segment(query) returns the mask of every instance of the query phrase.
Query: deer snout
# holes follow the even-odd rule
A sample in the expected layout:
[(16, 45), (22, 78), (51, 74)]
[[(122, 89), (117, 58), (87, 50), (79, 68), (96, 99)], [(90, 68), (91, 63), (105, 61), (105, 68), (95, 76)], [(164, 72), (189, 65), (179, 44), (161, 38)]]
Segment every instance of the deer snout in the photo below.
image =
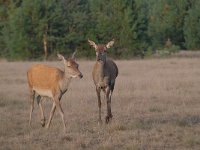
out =
[(82, 77), (83, 79), (83, 76), (81, 72), (79, 75), (80, 80)]
[(101, 89), (103, 89), (107, 87), (107, 85), (103, 82), (102, 82), (98, 84), (98, 87)]

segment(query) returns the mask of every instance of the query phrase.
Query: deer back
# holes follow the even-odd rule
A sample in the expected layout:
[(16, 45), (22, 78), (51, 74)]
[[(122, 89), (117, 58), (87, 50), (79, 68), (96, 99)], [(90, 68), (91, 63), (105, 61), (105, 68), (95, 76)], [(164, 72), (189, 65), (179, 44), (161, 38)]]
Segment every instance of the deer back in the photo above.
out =
[(64, 73), (64, 72), (57, 68), (47, 66), (45, 65), (39, 64), (37, 65), (33, 65), (29, 70), (27, 74), (28, 78), (28, 81), (30, 88), (44, 90), (51, 90), (49, 91), (55, 90), (59, 88), (59, 82), (63, 79)]

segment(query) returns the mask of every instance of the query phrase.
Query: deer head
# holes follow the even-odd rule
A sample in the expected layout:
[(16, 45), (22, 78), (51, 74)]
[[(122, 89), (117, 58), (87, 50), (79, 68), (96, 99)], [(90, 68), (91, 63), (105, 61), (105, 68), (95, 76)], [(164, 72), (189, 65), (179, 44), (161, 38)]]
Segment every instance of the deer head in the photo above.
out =
[(82, 78), (83, 76), (81, 72), (80, 72), (78, 68), (80, 66), (76, 63), (75, 58), (76, 50), (72, 55), (72, 57), (68, 59), (65, 59), (64, 56), (60, 55), (62, 54), (57, 54), (58, 58), (63, 61), (65, 67), (64, 71), (65, 69), (65, 74), (67, 74), (72, 77), (77, 77)]
[(105, 63), (107, 55), (106, 57), (106, 55), (107, 49), (113, 46), (114, 42), (114, 39), (106, 44), (97, 44), (94, 42), (88, 39), (89, 44), (94, 48), (95, 48), (96, 52), (96, 59), (97, 61), (101, 61), (101, 62)]

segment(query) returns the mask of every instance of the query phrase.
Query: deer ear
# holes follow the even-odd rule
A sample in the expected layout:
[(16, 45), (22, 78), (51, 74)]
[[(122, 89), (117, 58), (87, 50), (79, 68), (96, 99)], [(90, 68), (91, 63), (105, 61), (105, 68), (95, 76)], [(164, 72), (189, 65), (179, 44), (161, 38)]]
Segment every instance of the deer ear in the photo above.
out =
[(64, 58), (65, 57), (60, 54), (57, 54), (57, 55), (59, 59), (59, 60), (63, 60), (64, 63), (66, 63), (66, 59)]
[(96, 43), (88, 39), (89, 44), (96, 49), (97, 49), (97, 45), (95, 44)]
[(71, 65), (69, 61), (67, 61), (66, 64), (69, 68)]
[(73, 53), (71, 58), (74, 59), (75, 59), (75, 55), (77, 51), (76, 49)]
[(109, 42), (106, 44), (106, 48), (108, 48), (112, 47), (114, 43), (114, 38), (113, 40)]

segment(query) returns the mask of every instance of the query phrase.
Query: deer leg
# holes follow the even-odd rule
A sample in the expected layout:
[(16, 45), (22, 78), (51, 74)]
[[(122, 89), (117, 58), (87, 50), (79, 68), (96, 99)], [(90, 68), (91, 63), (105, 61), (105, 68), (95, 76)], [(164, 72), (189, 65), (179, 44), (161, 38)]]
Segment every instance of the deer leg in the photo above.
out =
[(108, 123), (112, 117), (111, 108), (111, 97), (112, 93), (109, 87), (107, 87), (106, 92), (107, 108), (107, 115), (105, 119), (106, 123)]
[(98, 123), (101, 124), (102, 124), (101, 115), (101, 98), (100, 94), (101, 90), (98, 88), (96, 88), (97, 98), (98, 96), (98, 102), (99, 114), (99, 118)]
[(49, 128), (51, 121), (55, 111), (56, 107), (55, 101), (54, 103), (53, 101), (52, 109), (51, 109), (49, 118), (48, 122), (46, 126), (46, 128)]
[(35, 91), (30, 90), (30, 98), (31, 106), (30, 110), (29, 123), (30, 128), (31, 126), (32, 114), (34, 107), (34, 101), (35, 95)]
[(37, 102), (39, 106), (41, 114), (40, 116), (41, 120), (41, 124), (43, 128), (45, 125), (45, 118), (43, 109), (42, 105), (41, 96), (39, 96), (41, 95), (37, 96)]
[(111, 120), (113, 116), (111, 110), (111, 99), (113, 91), (110, 91), (109, 102), (110, 100), (110, 118)]
[(56, 104), (57, 109), (58, 108), (59, 113), (60, 113), (63, 124), (64, 128), (64, 132), (66, 133), (66, 126), (64, 117), (64, 113), (59, 100), (58, 98), (55, 102)]

